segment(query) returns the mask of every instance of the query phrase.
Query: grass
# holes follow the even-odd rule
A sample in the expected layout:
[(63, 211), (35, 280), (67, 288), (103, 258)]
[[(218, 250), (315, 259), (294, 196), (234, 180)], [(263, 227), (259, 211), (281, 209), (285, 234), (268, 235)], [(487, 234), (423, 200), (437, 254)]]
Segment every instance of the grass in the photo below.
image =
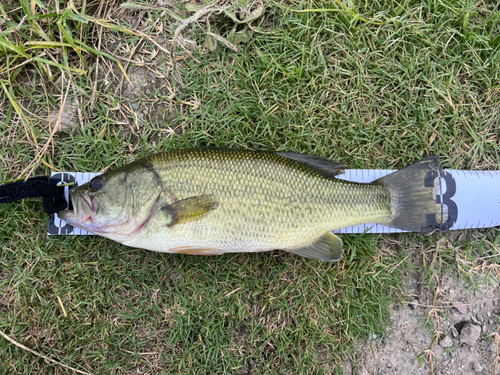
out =
[[(219, 43), (212, 53), (205, 48), (206, 18), (185, 28), (172, 56), (167, 52), (178, 24), (175, 17), (186, 18), (192, 14), (182, 7), (152, 9), (159, 4), (146, 0), (139, 9), (98, 2), (54, 6), (53, 2), (25, 1), (0, 7), (0, 82), (2, 86), (0, 181), (59, 170), (98, 171), (110, 165), (118, 166), (153, 152), (185, 147), (214, 146), (295, 151), (335, 159), (353, 168), (399, 168), (432, 154), (442, 155), (444, 167), (462, 169), (498, 169), (500, 150), (498, 123), (500, 119), (500, 12), (496, 2), (448, 1), (349, 1), (267, 2), (264, 13), (251, 25), (235, 25), (230, 15), (212, 15), (209, 30), (234, 42), (234, 33), (244, 33), (249, 39), (236, 45), (238, 53)], [(474, 285), (476, 273), (485, 272), (498, 276), (498, 229), (468, 231), (464, 240), (438, 247), (440, 236), (428, 237), (416, 234), (343, 236), (347, 255), (338, 264), (326, 264), (278, 252), (205, 258), (160, 254), (128, 248), (97, 237), (46, 237), (47, 218), (37, 200), (0, 206), (0, 330), (24, 345), (75, 368), (95, 374), (175, 373), (196, 374), (268, 374), (342, 373), (342, 360), (354, 355), (356, 340), (385, 335), (390, 304), (405, 301), (404, 274), (413, 268), (423, 275), (423, 286), (434, 291), (436, 276), (455, 273)], [(0, 338), (0, 364), (13, 374), (69, 373)], [(68, 118), (54, 128), (59, 116)]]

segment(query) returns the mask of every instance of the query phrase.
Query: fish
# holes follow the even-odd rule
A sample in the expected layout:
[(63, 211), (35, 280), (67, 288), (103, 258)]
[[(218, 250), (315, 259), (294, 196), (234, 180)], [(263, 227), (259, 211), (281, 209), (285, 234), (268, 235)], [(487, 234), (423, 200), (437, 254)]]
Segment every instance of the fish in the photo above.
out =
[(239, 252), (249, 253), (276, 250), (328, 262), (340, 261), (344, 252), (341, 238), (331, 232), (338, 229), (368, 223), (377, 223), (404, 230), (429, 233), (440, 229), (436, 219), (443, 216), (442, 207), (436, 198), (437, 186), (428, 176), (441, 168), (439, 156), (431, 156), (407, 167), (369, 183), (356, 183), (337, 178), (347, 170), (343, 164), (328, 159), (298, 153), (210, 148), (176, 150), (155, 154), (109, 171), (70, 191), (72, 210), (59, 211), (58, 216), (71, 225), (132, 247), (159, 252), (198, 255), (216, 255)]

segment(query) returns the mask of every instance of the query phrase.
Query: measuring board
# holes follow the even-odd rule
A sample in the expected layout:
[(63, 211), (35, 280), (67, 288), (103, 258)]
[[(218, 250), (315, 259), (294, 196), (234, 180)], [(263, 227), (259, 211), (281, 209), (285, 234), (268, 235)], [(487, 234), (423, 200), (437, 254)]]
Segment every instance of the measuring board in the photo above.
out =
[[(500, 226), (500, 171), (475, 171), (453, 170), (443, 170), (439, 171), (429, 171), (423, 183), (438, 184), (438, 193), (436, 197), (436, 203), (442, 204), (443, 211), (447, 213), (446, 221), (440, 225), (445, 229), (451, 230), (460, 229), (483, 228)], [(351, 169), (336, 178), (357, 182), (368, 183), (397, 170), (377, 170)], [(90, 235), (91, 233), (75, 228), (58, 218), (57, 214), (50, 215), (48, 235)], [(73, 187), (82, 185), (100, 173), (87, 173), (67, 172), (65, 173), (52, 173), (52, 179), (60, 184), (76, 183)], [(406, 231), (377, 224), (364, 224), (338, 230), (334, 233), (395, 233)], [(66, 199), (69, 200), (69, 189), (65, 188)]]

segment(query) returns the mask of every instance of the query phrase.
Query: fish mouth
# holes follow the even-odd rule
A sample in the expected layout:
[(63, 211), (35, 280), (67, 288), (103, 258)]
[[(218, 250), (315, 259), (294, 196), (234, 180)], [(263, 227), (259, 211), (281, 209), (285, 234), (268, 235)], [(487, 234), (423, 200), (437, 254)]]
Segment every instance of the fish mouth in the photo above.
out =
[(65, 221), (70, 225), (91, 231), (97, 229), (97, 227), (94, 223), (94, 219), (96, 215), (98, 206), (97, 201), (94, 197), (83, 194), (79, 194), (74, 191), (70, 191), (70, 198), (73, 210), (58, 211), (58, 217)]

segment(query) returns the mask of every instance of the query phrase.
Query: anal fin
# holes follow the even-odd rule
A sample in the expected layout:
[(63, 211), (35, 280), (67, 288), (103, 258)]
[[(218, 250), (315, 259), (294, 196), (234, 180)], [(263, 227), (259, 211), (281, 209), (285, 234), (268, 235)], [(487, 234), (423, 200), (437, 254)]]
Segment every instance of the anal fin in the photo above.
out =
[(337, 236), (332, 233), (328, 232), (309, 245), (296, 249), (289, 251), (290, 253), (298, 255), (309, 258), (330, 262), (335, 262), (340, 260), (343, 255), (343, 251), (342, 240)]

